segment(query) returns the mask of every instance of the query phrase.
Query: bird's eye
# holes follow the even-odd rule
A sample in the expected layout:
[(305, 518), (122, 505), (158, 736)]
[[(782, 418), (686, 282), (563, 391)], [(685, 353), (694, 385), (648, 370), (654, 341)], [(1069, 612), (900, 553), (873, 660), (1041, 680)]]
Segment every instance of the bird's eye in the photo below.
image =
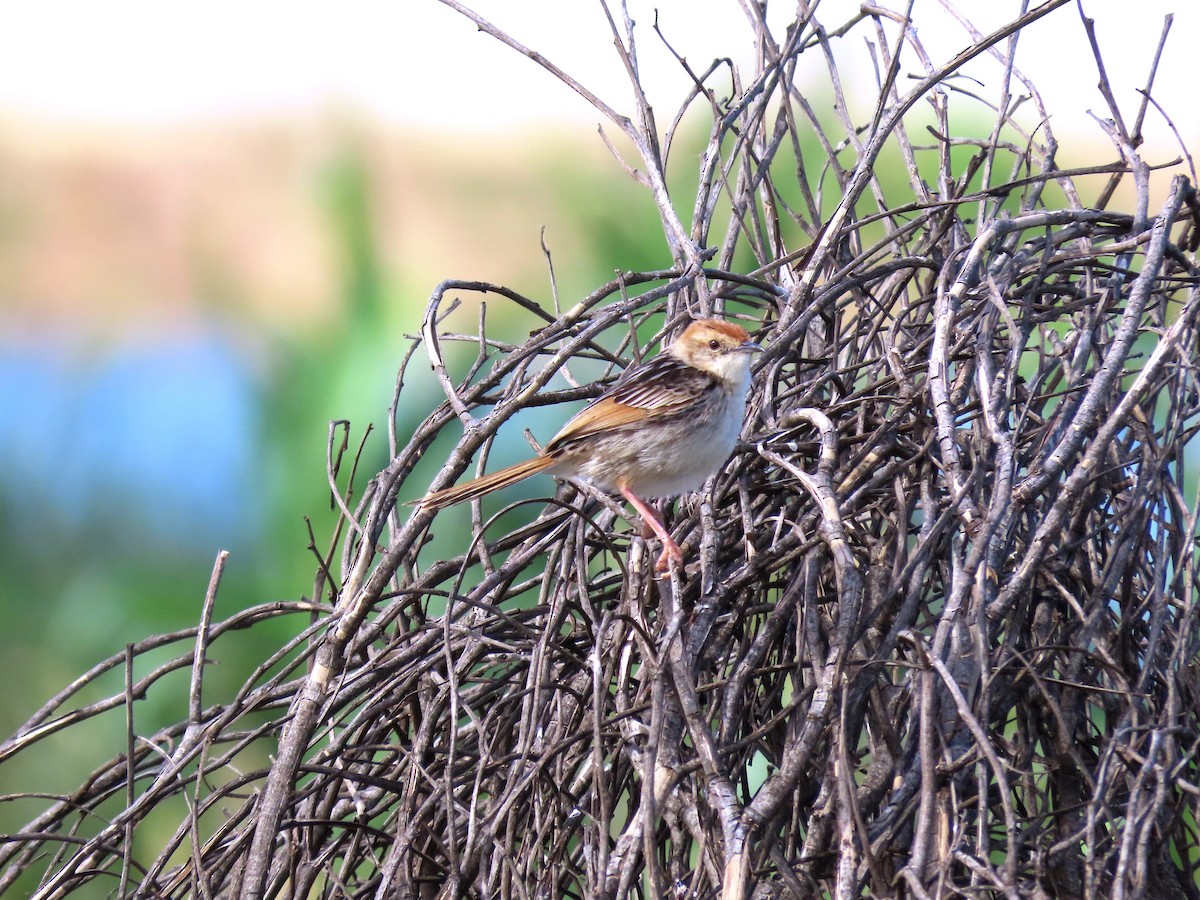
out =
[(709, 346), (712, 351), (717, 351), (721, 349), (721, 345), (718, 339), (711, 339), (709, 342)]

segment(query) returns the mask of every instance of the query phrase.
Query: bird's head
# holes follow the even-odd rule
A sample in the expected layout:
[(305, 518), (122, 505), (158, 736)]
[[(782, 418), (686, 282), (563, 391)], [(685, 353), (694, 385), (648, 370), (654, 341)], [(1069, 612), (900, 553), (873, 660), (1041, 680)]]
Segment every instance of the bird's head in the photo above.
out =
[(693, 321), (670, 347), (670, 351), (683, 361), (724, 381), (743, 382), (748, 378), (751, 354), (762, 349), (741, 326), (721, 319), (708, 318)]

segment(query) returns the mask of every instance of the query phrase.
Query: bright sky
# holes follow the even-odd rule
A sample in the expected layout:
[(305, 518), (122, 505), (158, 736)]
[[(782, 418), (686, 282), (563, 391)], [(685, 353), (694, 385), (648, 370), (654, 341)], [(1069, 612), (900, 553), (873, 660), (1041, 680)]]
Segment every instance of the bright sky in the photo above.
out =
[[(393, 124), (475, 129), (544, 120), (596, 122), (596, 112), (537, 66), (479, 32), (458, 13), (434, 0), (220, 0), (188, 4), (146, 0), (40, 0), (5, 4), (0, 12), (0, 114), (29, 113), (57, 118), (146, 124), (206, 117), (304, 111), (342, 102)], [(1193, 58), (1200, 29), (1200, 5), (1193, 0), (1141, 0), (1132, 16), (1129, 0), (1082, 0), (1085, 11), (1095, 19), (1111, 78), (1130, 117), (1167, 12), (1174, 12), (1175, 22), (1154, 93), (1186, 136), (1200, 137), (1200, 106), (1194, 102)], [(475, 0), (472, 7), (529, 46), (543, 52), (614, 105), (625, 106), (624, 78), (598, 0)], [(648, 80), (670, 86), (657, 102), (668, 107), (679, 97), (679, 77), (651, 29), (655, 14), (676, 48), (692, 62), (703, 64), (719, 53), (752, 52), (739, 0), (629, 0)], [(1075, 126), (1099, 135), (1083, 110), (1104, 111), (1078, 12), (1072, 3), (1027, 33), (1019, 61), (1046, 97), (1060, 134)], [(938, 63), (965, 45), (964, 37), (937, 0), (915, 0), (915, 18)], [(1017, 0), (959, 0), (983, 30), (1015, 15)], [(819, 6), (821, 21), (833, 28), (859, 6), (857, 0), (825, 0)], [(775, 0), (780, 16), (795, 7)]]

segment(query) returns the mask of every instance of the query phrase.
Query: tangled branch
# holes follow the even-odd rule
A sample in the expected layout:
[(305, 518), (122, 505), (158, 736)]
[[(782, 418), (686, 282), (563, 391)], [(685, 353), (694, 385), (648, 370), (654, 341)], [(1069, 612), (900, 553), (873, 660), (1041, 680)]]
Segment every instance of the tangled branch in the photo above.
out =
[[(168, 671), (193, 668), (187, 719), (131, 745), (0, 846), (0, 887), (37, 870), (40, 898), (59, 897), (104, 873), (146, 896), (604, 897), (931, 896), (1197, 896), (1200, 807), (1196, 477), (1187, 470), (1200, 417), (1196, 196), (1189, 179), (1175, 174), (1156, 212), (1149, 201), (1155, 173), (1116, 114), (1108, 128), (1118, 160), (1109, 166), (1064, 171), (1043, 105), (1013, 59), (1020, 31), (1063, 4), (1050, 0), (941, 65), (931, 63), (909, 21), (874, 9), (833, 31), (806, 15), (778, 42), (750, 3), (760, 68), (696, 72), (689, 102), (712, 114), (688, 228), (666, 189), (666, 165), (685, 110), (662, 136), (644, 91), (634, 91), (635, 114), (607, 116), (633, 140), (675, 261), (669, 270), (623, 274), (561, 313), (499, 285), (446, 281), (435, 290), (398, 380), (393, 413), (413, 400), (406, 373), (425, 356), (447, 397), (409, 436), (392, 430), (393, 458), (339, 525), (340, 546), (322, 560), (314, 602), (271, 604), (132, 646), (55, 698), (0, 749), (0, 761), (109, 708), (131, 708)], [(668, 521), (690, 561), (668, 578), (653, 578), (654, 554), (620, 505), (584, 485), (559, 484), (552, 499), (485, 498), (468, 512), (409, 510), (397, 500), (455, 482), (527, 413), (583, 400), (698, 313), (736, 318), (763, 342), (742, 442), (703, 494), (677, 502)], [(228, 700), (202, 702), (203, 660), (231, 631), (300, 612), (311, 619)], [(985, 139), (954, 137), (949, 112), (957, 70), (991, 53), (1004, 73), (993, 129)], [(866, 32), (876, 55), (879, 101), (864, 123), (854, 121), (834, 48)], [(150, 812), (182, 797), (188, 805), (171, 839), (147, 862), (134, 855), (134, 838)], [(794, 73), (805, 52), (826, 60), (838, 131), (801, 92)], [(93, 704), (70, 705), (82, 684), (125, 665), (126, 690)], [(609, 16), (625, 68), (639, 85), (633, 21)], [(909, 136), (918, 102), (929, 101), (934, 145), (921, 148)], [(139, 682), (132, 661), (166, 647), (178, 655)], [(444, 465), (430, 483), (416, 484), (419, 461), (433, 452)], [(901, 188), (879, 162), (885, 152), (903, 161), (910, 178)], [(1134, 213), (1109, 208), (1121, 182), (1133, 181)], [(900, 95), (901, 55), (923, 69), (912, 90)], [(1016, 118), (1018, 89), (1035, 101), (1034, 128)], [(500, 335), (520, 315), (534, 326), (520, 343)], [(1091, 206), (1081, 184), (1109, 177)], [(465, 9), (488, 32), (536, 55)], [(728, 97), (714, 85), (730, 70)]]

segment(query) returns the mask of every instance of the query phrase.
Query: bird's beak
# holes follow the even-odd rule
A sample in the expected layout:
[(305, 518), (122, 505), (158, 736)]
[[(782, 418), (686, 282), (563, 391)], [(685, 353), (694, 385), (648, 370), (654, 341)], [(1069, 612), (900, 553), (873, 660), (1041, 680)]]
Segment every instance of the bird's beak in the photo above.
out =
[(744, 352), (749, 353), (762, 352), (764, 348), (760, 345), (752, 341), (747, 341), (733, 349), (736, 352)]

